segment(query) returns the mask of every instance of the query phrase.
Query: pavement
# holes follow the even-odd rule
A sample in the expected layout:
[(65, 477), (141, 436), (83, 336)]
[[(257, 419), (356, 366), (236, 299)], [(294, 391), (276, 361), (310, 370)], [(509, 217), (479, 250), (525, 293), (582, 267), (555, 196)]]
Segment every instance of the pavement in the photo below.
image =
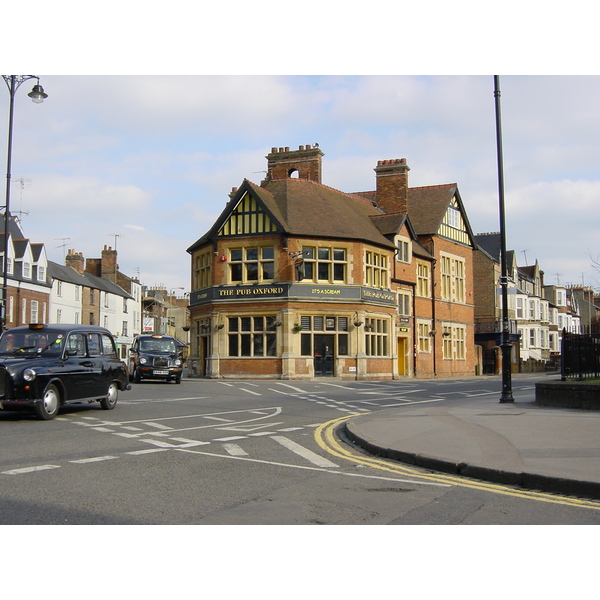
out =
[(354, 417), (346, 421), (344, 433), (349, 440), (370, 453), (393, 460), (427, 469), (546, 492), (600, 499), (600, 411), (541, 406), (531, 401), (500, 403), (497, 396), (483, 396), (477, 400), (453, 405), (422, 402), (414, 405), (388, 409)]

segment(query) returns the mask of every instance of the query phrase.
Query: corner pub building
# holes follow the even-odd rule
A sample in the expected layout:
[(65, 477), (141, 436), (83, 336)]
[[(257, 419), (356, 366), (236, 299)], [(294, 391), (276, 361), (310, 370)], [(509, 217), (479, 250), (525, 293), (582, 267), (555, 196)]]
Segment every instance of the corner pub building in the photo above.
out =
[(349, 380), (373, 380), (412, 377), (460, 376), (475, 374), (475, 364), (472, 256), (475, 241), (456, 184), (408, 188), (408, 166), (405, 159), (379, 161), (376, 169), (376, 191), (346, 193), (321, 184), (322, 151), (316, 146), (307, 145), (295, 150), (273, 148), (268, 157), (268, 172), (259, 186), (247, 180), (231, 192), (229, 202), (211, 229), (187, 250), (191, 256), (192, 291), (190, 295), (191, 331), (190, 376), (213, 378), (264, 378), (297, 380), (323, 376)]

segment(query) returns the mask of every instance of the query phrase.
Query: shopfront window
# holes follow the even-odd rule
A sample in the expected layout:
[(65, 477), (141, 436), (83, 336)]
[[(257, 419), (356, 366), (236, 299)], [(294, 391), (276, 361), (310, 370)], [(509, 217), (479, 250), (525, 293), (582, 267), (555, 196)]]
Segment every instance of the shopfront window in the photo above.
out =
[(349, 354), (348, 341), (348, 317), (324, 316), (302, 316), (300, 320), (301, 329), (301, 354), (304, 356), (312, 356), (314, 352), (315, 344), (319, 337), (328, 334), (332, 335), (337, 347), (336, 355), (346, 356)]
[(276, 356), (276, 337), (275, 316), (265, 316), (255, 317), (249, 316), (247, 317), (232, 317), (228, 319), (229, 327), (228, 334), (229, 356), (245, 356), (249, 357)]
[(389, 352), (388, 321), (384, 319), (367, 318), (365, 322), (365, 351), (368, 356), (387, 356)]

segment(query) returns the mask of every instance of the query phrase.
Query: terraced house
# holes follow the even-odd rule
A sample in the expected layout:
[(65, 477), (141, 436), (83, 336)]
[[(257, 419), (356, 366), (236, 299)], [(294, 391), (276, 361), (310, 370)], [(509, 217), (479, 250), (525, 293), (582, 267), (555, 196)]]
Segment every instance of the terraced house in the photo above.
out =
[[(43, 322), (48, 318), (49, 312), (51, 285), (48, 280), (48, 262), (44, 245), (40, 243), (34, 243), (25, 237), (20, 222), (17, 217), (10, 215), (8, 221), (8, 231), (6, 241), (4, 232), (0, 233), (0, 248), (7, 248), (6, 272), (1, 275), (6, 278), (6, 311), (3, 317), (3, 324), (7, 328), (38, 321)], [(2, 251), (2, 264), (4, 264), (4, 252)]]
[(295, 150), (274, 147), (267, 157), (267, 173), (260, 186), (247, 180), (231, 192), (229, 202), (213, 226), (187, 250), (191, 256), (191, 344), (189, 365), (192, 374), (200, 377), (304, 379), (331, 375), (343, 379), (381, 379), (475, 374), (475, 357), (473, 323), (472, 272), (473, 234), (456, 184), (408, 188), (408, 166), (405, 159), (379, 161), (375, 169), (375, 191), (347, 193), (321, 184), (322, 152), (317, 146), (308, 145)]

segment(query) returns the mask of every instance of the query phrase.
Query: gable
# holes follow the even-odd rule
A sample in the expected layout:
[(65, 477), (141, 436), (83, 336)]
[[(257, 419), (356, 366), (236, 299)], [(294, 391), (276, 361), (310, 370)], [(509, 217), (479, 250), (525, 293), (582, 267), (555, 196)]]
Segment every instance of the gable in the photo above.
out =
[(447, 207), (446, 212), (438, 229), (437, 234), (438, 235), (465, 245), (472, 245), (470, 231), (466, 219), (463, 215), (462, 207), (456, 195), (454, 195)]
[(220, 228), (217, 234), (219, 237), (228, 236), (255, 235), (277, 233), (279, 228), (262, 206), (248, 191), (246, 191), (228, 217)]

